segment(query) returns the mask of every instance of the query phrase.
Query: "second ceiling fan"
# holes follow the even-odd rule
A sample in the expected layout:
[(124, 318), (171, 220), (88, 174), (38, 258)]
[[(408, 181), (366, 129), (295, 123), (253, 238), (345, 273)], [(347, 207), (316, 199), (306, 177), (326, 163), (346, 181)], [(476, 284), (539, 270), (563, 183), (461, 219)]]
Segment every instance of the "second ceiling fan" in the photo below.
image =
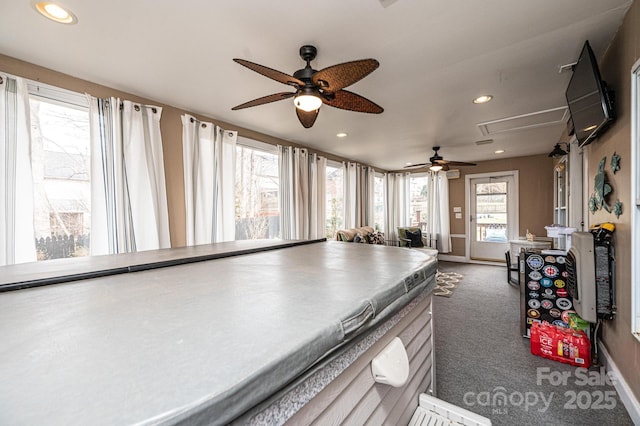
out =
[(366, 59), (353, 61), (335, 65), (317, 71), (312, 68), (310, 62), (317, 56), (317, 49), (309, 44), (300, 48), (300, 56), (306, 63), (305, 68), (296, 71), (293, 76), (243, 59), (232, 59), (236, 62), (256, 72), (281, 83), (291, 86), (297, 90), (293, 92), (282, 92), (266, 96), (235, 106), (231, 110), (237, 110), (269, 103), (294, 97), (297, 117), (304, 128), (311, 128), (315, 122), (322, 104), (342, 109), (359, 112), (378, 114), (383, 112), (383, 108), (371, 101), (361, 96), (343, 89), (367, 76), (379, 66), (379, 62), (374, 59)]
[(430, 170), (435, 171), (441, 170), (446, 171), (450, 170), (451, 165), (457, 167), (464, 166), (474, 166), (477, 164), (473, 163), (456, 161), (444, 160), (444, 158), (438, 154), (440, 147), (435, 145), (432, 149), (434, 150), (434, 155), (429, 158), (429, 163), (424, 163), (414, 164), (404, 167), (407, 168), (414, 168), (426, 166), (429, 166)]

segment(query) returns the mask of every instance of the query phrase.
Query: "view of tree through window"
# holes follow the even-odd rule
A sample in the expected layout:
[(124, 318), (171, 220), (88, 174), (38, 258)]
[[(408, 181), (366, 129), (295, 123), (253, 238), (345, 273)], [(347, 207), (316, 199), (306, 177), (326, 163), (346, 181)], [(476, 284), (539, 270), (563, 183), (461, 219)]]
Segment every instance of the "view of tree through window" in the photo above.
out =
[(343, 200), (344, 196), (343, 171), (342, 167), (338, 166), (327, 165), (326, 170), (326, 233), (327, 239), (334, 239), (336, 231), (342, 229), (344, 221), (343, 212)]
[(276, 238), (280, 237), (279, 221), (280, 217), (279, 202), (279, 187), (278, 158), (277, 154), (245, 146), (238, 144), (236, 148), (235, 204), (236, 232), (236, 240)]
[(32, 148), (32, 168), (34, 183), (34, 221), (37, 255), (38, 260), (66, 257), (84, 256), (89, 254), (91, 217), (90, 174), (90, 142), (88, 109), (60, 102), (52, 102), (34, 96), (30, 97)]
[(428, 208), (427, 180), (427, 176), (416, 176), (412, 175), (410, 178), (410, 207), (409, 211), (410, 215), (410, 226), (419, 227), (426, 232)]

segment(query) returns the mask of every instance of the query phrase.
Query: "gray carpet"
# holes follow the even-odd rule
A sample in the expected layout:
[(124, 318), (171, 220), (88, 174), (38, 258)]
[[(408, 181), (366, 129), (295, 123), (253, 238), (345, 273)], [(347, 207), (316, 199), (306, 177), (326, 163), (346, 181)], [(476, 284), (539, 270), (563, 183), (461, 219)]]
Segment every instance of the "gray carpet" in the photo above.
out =
[[(507, 284), (506, 267), (491, 266), (445, 262), (439, 262), (439, 270), (464, 274), (464, 283), (456, 288), (454, 298), (434, 297), (434, 309), (437, 397), (491, 419), (493, 425), (633, 425), (613, 386), (603, 383), (597, 367), (586, 373), (577, 371), (575, 367), (532, 355), (529, 348), (529, 340), (520, 335), (519, 289)], [(555, 382), (563, 373), (567, 380)], [(590, 380), (594, 385), (584, 384)]]

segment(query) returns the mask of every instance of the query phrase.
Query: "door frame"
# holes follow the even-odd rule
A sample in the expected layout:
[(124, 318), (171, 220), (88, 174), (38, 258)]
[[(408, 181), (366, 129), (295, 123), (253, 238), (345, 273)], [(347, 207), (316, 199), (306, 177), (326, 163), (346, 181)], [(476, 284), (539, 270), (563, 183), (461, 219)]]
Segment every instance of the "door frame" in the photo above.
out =
[(470, 263), (494, 263), (491, 262), (472, 260), (470, 256), (471, 238), (471, 233), (469, 217), (470, 217), (471, 193), (471, 187), (470, 183), (471, 179), (508, 176), (513, 176), (515, 190), (510, 197), (508, 193), (508, 201), (514, 205), (515, 213), (513, 216), (513, 222), (512, 235), (508, 235), (508, 240), (517, 239), (519, 232), (519, 170), (508, 170), (506, 171), (500, 171), (465, 175), (465, 237), (466, 242), (465, 247), (465, 262)]

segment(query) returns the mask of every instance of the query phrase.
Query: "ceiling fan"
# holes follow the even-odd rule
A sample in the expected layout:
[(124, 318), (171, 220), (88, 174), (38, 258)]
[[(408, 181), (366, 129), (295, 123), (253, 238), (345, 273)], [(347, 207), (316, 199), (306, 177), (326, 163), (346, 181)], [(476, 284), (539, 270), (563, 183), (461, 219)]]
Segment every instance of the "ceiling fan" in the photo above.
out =
[(414, 164), (404, 167), (407, 168), (413, 168), (425, 166), (429, 166), (430, 170), (435, 171), (441, 171), (439, 170), (448, 171), (450, 168), (450, 166), (474, 166), (477, 164), (473, 163), (454, 161), (444, 160), (443, 157), (438, 154), (440, 147), (435, 145), (432, 149), (434, 150), (434, 155), (429, 158), (429, 163), (424, 163)]
[(300, 122), (306, 129), (312, 127), (318, 115), (322, 103), (337, 108), (359, 112), (378, 114), (383, 112), (383, 108), (371, 101), (361, 96), (343, 89), (367, 76), (379, 66), (379, 62), (374, 59), (367, 59), (352, 61), (331, 66), (318, 71), (313, 69), (309, 63), (317, 56), (317, 48), (308, 44), (300, 48), (299, 54), (306, 63), (305, 68), (296, 71), (293, 76), (243, 59), (232, 59), (237, 63), (269, 78), (295, 88), (296, 92), (282, 92), (266, 96), (235, 106), (231, 110), (238, 110), (286, 99), (293, 97), (297, 115)]

